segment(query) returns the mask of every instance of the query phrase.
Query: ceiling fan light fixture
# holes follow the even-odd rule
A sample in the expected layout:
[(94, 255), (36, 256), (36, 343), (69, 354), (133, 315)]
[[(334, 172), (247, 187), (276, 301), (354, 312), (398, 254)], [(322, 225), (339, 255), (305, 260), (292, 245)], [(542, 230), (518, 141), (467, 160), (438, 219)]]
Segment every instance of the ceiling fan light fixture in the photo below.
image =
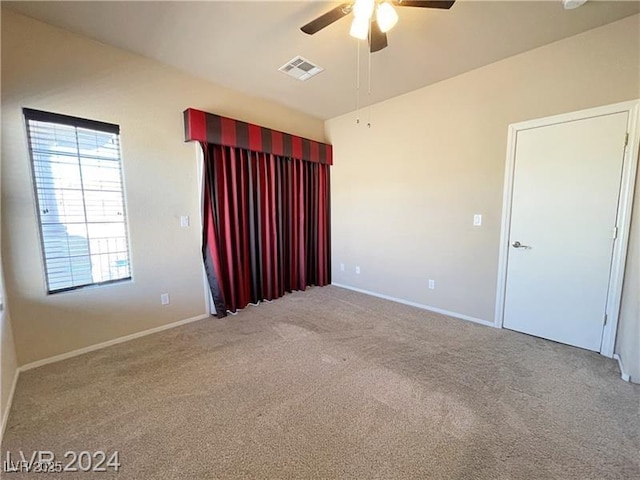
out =
[[(386, 32), (393, 28), (398, 21), (398, 17), (395, 7), (410, 7), (449, 10), (457, 0), (414, 1), (404, 0), (349, 0), (349, 3), (342, 3), (304, 25), (299, 29), (306, 34), (311, 35), (316, 33), (348, 15), (352, 15), (353, 19), (350, 29), (350, 35), (359, 39), (369, 39), (369, 52), (374, 53), (386, 48), (388, 44)], [(588, 1), (586, 0), (563, 0), (567, 1)]]
[(367, 39), (368, 35), (369, 27), (369, 19), (365, 17), (360, 17), (354, 16), (351, 26), (349, 35), (357, 39), (363, 40)]
[(375, 0), (356, 0), (352, 10), (353, 14), (355, 18), (362, 18), (367, 20), (371, 19), (374, 11), (375, 5)]
[(392, 29), (396, 24), (398, 20), (398, 16), (397, 13), (391, 4), (387, 1), (386, 1), (378, 5), (376, 12), (376, 17), (378, 25), (381, 31), (385, 33)]
[(565, 10), (570, 10), (575, 9), (585, 4), (587, 0), (563, 0), (563, 6)]

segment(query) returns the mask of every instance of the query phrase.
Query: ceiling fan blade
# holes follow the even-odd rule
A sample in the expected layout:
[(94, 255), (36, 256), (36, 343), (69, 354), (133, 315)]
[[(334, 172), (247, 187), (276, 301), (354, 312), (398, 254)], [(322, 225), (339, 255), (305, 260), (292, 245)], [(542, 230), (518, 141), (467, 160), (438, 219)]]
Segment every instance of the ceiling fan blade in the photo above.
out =
[(318, 17), (302, 27), (301, 30), (305, 33), (312, 35), (350, 13), (352, 8), (352, 3), (344, 3), (333, 9)]
[(424, 1), (416, 0), (396, 0), (393, 2), (396, 6), (405, 7), (416, 7), (427, 8), (446, 9), (450, 9), (455, 2), (455, 0), (428, 0)]
[(371, 22), (370, 29), (369, 38), (370, 52), (376, 52), (383, 49), (388, 46), (387, 37), (386, 33), (382, 32), (379, 27), (377, 23), (374, 18)]

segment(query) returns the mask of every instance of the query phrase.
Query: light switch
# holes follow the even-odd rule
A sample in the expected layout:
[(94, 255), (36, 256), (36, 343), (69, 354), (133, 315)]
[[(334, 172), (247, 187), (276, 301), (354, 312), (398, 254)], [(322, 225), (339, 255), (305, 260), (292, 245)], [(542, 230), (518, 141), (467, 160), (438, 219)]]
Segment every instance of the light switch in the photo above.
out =
[(473, 222), (473, 226), (481, 226), (482, 224), (482, 215), (480, 214), (474, 214)]
[(189, 216), (181, 216), (180, 219), (180, 223), (181, 227), (189, 227)]

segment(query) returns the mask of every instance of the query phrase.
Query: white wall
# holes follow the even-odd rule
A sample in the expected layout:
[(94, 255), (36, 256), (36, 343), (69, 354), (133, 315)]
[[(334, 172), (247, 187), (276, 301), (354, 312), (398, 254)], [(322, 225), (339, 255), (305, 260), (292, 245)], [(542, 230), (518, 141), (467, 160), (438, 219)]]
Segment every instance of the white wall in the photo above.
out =
[[(206, 313), (201, 263), (196, 145), (183, 143), (183, 109), (193, 107), (318, 140), (324, 140), (323, 122), (271, 102), (247, 96), (190, 76), (158, 63), (56, 28), (3, 9), (2, 14), (2, 245), (15, 344), (20, 365)], [(118, 124), (121, 128), (121, 139), (133, 274), (133, 282), (50, 295), (46, 293), (22, 107), (34, 108)], [(180, 228), (179, 215), (189, 215), (192, 220), (190, 228)], [(171, 305), (160, 306), (160, 293), (171, 294)]]
[[(325, 121), (326, 136), (334, 146), (334, 165), (332, 171), (332, 229), (333, 281), (491, 322), (494, 318), (507, 127), (511, 123), (640, 98), (640, 16), (637, 15), (510, 58), (372, 106), (370, 112), (362, 111), (360, 116), (371, 120), (371, 128), (356, 123), (356, 114), (352, 113)], [(634, 379), (640, 374), (640, 341), (637, 309), (630, 308), (638, 299), (638, 288), (633, 289), (630, 278), (637, 278), (640, 266), (637, 261), (628, 267), (618, 348)], [(471, 225), (474, 213), (483, 214), (483, 226), (477, 229)], [(631, 243), (637, 245), (639, 240), (637, 223)], [(437, 283), (434, 291), (427, 288), (429, 277)], [(361, 266), (360, 276), (353, 271), (356, 265)], [(340, 262), (345, 264), (345, 272), (339, 271)]]

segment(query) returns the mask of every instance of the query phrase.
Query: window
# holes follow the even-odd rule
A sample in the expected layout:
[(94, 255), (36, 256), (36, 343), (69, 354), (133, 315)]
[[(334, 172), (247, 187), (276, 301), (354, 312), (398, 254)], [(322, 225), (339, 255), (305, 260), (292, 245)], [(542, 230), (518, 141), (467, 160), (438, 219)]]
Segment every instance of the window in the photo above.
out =
[(48, 294), (89, 286), (131, 279), (131, 274), (119, 140), (119, 126), (106, 123), (28, 109), (22, 109), (25, 116), (36, 196)]

